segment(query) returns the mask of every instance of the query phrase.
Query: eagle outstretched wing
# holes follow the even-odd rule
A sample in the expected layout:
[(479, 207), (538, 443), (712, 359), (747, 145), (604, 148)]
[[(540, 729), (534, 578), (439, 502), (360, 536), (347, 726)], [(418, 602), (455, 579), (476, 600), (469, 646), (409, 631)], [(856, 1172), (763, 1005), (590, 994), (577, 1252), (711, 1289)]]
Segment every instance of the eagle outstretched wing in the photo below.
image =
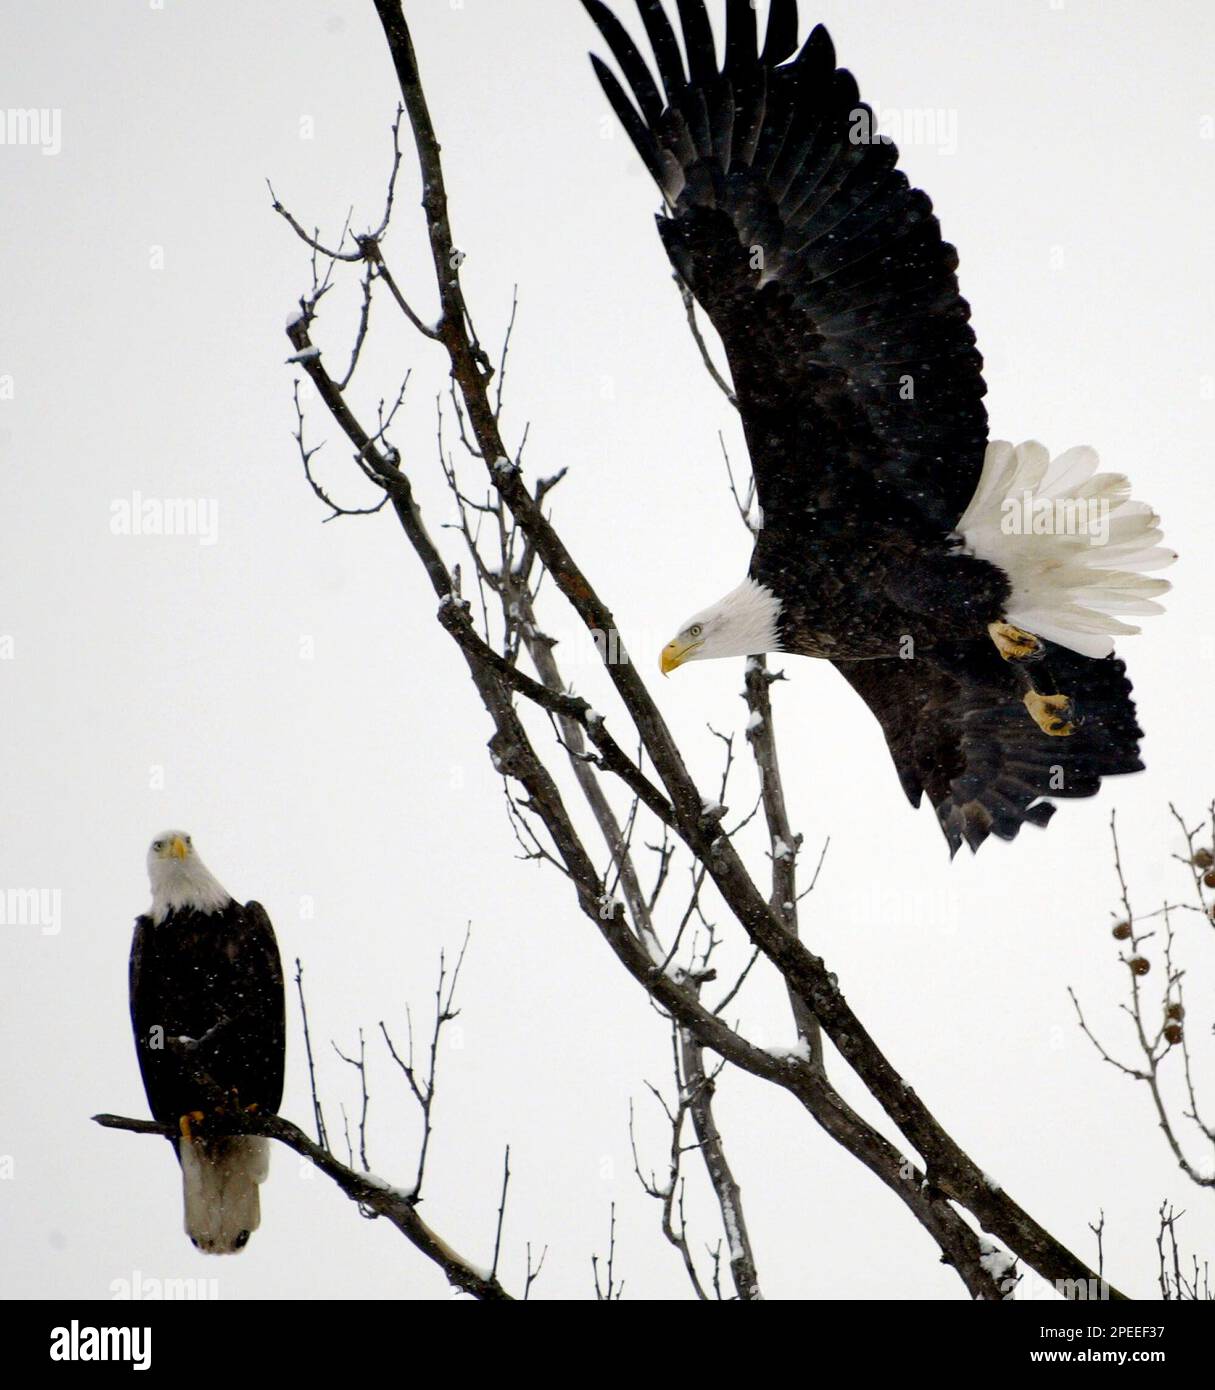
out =
[(956, 278), (957, 253), (943, 239), (929, 199), (896, 168), (897, 149), (877, 134), (850, 72), (836, 68), (832, 40), (819, 25), (797, 53), (797, 0), (772, 0), (762, 52), (751, 0), (728, 0), (724, 57), (720, 70), (703, 0), (678, 0), (687, 64), (660, 0), (637, 0), (662, 88), (623, 25), (600, 0), (583, 0), (631, 89), (632, 99), (602, 61), (591, 56), (600, 83), (668, 204), (658, 226), (672, 262), (708, 314), (727, 352), (765, 520), (786, 527), (808, 508), (845, 516), (878, 507), (889, 520), (939, 534), (954, 527), (975, 490), (988, 437), (981, 360)]

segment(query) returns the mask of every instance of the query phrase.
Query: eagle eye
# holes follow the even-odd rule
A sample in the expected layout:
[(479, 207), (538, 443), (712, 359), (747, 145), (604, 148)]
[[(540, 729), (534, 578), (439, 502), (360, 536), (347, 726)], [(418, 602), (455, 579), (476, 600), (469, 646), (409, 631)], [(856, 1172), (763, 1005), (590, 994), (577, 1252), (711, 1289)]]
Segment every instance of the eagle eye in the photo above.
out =
[(698, 623), (691, 626), (688, 631), (690, 636), (694, 638), (699, 637), (703, 630), (702, 625)]
[(152, 849), (155, 851), (160, 851), (164, 846), (164, 840), (155, 840), (152, 845)]

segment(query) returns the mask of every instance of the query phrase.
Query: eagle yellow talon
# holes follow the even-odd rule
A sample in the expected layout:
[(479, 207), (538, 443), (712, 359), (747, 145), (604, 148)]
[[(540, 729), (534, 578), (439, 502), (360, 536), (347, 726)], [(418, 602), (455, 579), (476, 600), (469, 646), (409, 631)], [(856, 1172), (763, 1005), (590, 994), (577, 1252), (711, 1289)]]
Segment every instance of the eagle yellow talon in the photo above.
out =
[(1060, 694), (1047, 695), (1031, 691), (1024, 696), (1024, 703), (1034, 721), (1043, 732), (1053, 737), (1064, 737), (1073, 734), (1077, 726), (1071, 701), (1068, 696)]
[(179, 1120), (179, 1130), (181, 1137), (188, 1140), (193, 1137), (192, 1130), (193, 1125), (201, 1125), (205, 1118), (204, 1112), (195, 1110), (182, 1115)]
[(1004, 660), (1009, 661), (1022, 662), (1035, 660), (1043, 655), (1044, 649), (1042, 641), (1032, 633), (1004, 622), (993, 622), (988, 624), (988, 633)]

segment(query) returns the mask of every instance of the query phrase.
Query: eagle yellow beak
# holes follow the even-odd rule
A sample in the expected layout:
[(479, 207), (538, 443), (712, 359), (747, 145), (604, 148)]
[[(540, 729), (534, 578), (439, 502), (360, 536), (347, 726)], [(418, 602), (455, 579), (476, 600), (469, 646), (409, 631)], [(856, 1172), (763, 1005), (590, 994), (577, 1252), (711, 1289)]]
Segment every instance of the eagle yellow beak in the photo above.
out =
[(702, 645), (702, 640), (675, 638), (664, 646), (660, 655), (660, 671), (665, 676), (688, 660), (693, 652)]
[(185, 841), (180, 837), (175, 837), (172, 842), (169, 848), (169, 852), (172, 857), (183, 861), (187, 856), (189, 852)]

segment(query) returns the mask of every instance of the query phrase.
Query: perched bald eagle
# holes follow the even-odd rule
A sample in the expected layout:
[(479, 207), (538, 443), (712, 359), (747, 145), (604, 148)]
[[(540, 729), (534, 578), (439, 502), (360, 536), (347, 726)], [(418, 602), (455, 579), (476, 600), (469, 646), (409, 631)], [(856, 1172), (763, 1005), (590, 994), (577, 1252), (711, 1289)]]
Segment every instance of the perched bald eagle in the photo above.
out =
[(284, 1076), (285, 1026), (283, 978), (275, 934), (264, 908), (256, 902), (239, 905), (206, 868), (184, 831), (165, 831), (152, 842), (146, 857), (153, 898), (149, 911), (136, 919), (130, 962), (130, 1008), (140, 1069), (152, 1116), (179, 1131), (174, 1146), (182, 1168), (185, 1230), (197, 1249), (220, 1255), (241, 1250), (261, 1220), (258, 1187), (268, 1173), (268, 1141), (257, 1137), (207, 1135), (208, 1119), (241, 1111), (277, 1112)]
[(951, 848), (1015, 836), (1023, 822), (1044, 826), (1056, 808), (1044, 796), (1091, 796), (1103, 777), (1140, 770), (1138, 726), (1123, 663), (1112, 656), (1114, 635), (1138, 631), (1114, 615), (1155, 613), (1168, 582), (1145, 574), (1171, 561), (1150, 507), (1131, 500), (1127, 478), (1098, 472), (1095, 451), (1074, 448), (1052, 461), (1041, 445), (988, 442), (981, 359), (956, 281), (956, 250), (944, 242), (928, 196), (910, 186), (849, 72), (838, 68), (827, 30), (816, 26), (799, 52), (797, 0), (771, 0), (762, 52), (752, 0), (728, 0), (721, 69), (703, 0), (678, 0), (684, 53), (660, 0), (636, 0), (659, 80), (622, 24), (600, 0), (582, 0), (631, 88), (631, 97), (599, 58), (591, 59), (604, 91), (664, 198), (657, 226), (670, 259), (721, 336), (747, 441), (761, 516), (747, 578), (724, 598), (686, 621), (660, 656), (664, 674), (690, 660), (771, 652), (795, 653), (829, 659), (875, 713), (912, 806), (927, 792)]

